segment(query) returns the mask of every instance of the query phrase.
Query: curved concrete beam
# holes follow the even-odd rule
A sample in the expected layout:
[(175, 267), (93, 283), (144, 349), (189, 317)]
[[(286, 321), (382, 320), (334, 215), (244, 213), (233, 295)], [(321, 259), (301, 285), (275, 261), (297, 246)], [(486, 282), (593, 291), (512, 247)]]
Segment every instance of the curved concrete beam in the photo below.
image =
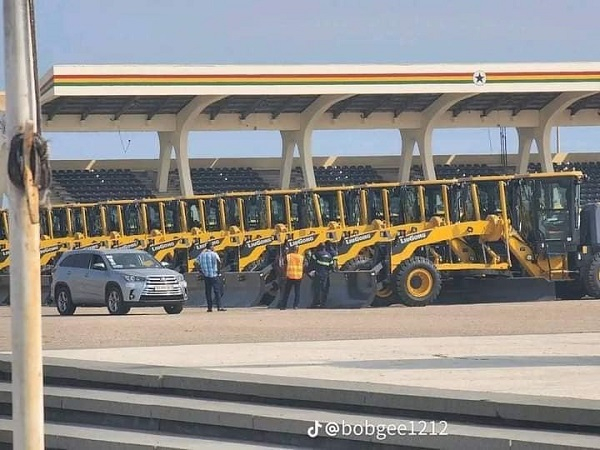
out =
[(412, 159), (415, 143), (418, 147), (425, 180), (436, 180), (435, 167), (433, 160), (432, 143), (432, 135), (436, 122), (440, 118), (455, 104), (467, 98), (477, 95), (477, 93), (451, 93), (449, 94), (443, 94), (421, 113), (421, 127), (413, 130), (400, 130), (402, 141), (399, 175), (399, 181), (404, 182), (409, 180)]
[(539, 117), (538, 126), (531, 128), (518, 128), (517, 130), (519, 137), (519, 154), (518, 173), (522, 174), (526, 173), (530, 161), (531, 145), (534, 140), (536, 143), (538, 152), (541, 158), (541, 167), (544, 172), (553, 172), (551, 144), (551, 132), (561, 114), (570, 106), (579, 100), (596, 94), (596, 92), (567, 92), (561, 94), (540, 110)]
[[(339, 102), (353, 96), (353, 94), (336, 95), (333, 94), (329, 95), (323, 95), (319, 97), (307, 108), (302, 112), (300, 120), (300, 129), (297, 135), (297, 142), (304, 179), (304, 187), (308, 188), (312, 188), (316, 187), (316, 182), (313, 165), (312, 146), (312, 134), (315, 123), (330, 107)], [(285, 178), (287, 174), (282, 174), (282, 182)], [(291, 174), (291, 164), (289, 168)]]
[[(202, 111), (212, 104), (226, 97), (226, 96), (212, 95), (214, 96), (197, 96), (184, 107), (176, 116), (176, 129), (173, 133), (169, 133), (169, 139), (174, 148), (177, 162), (178, 172), (180, 180), (181, 195), (186, 196), (193, 196), (193, 191), (189, 163), (188, 138), (189, 132), (194, 122)], [(158, 179), (161, 184), (167, 178), (170, 165), (170, 149), (166, 150), (168, 144), (163, 144), (164, 140), (161, 144), (161, 152), (169, 152), (169, 159), (166, 158), (165, 153), (161, 153)], [(164, 188), (166, 192), (166, 186), (159, 186)]]
[(173, 149), (173, 132), (162, 132), (158, 131), (159, 145), (159, 168), (156, 182), (156, 186), (159, 192), (163, 193), (167, 192), (168, 186), (168, 179), (170, 168), (172, 151)]
[(298, 139), (298, 132), (294, 131), (280, 131), (282, 142), (282, 159), (280, 173), (280, 189), (289, 189), (291, 178), (291, 174), (293, 167), (294, 151), (296, 147)]
[(327, 95), (321, 95), (306, 108), (301, 114), (301, 127), (304, 128), (312, 127), (317, 120), (333, 105), (354, 96), (354, 94), (329, 94)]
[(189, 131), (193, 122), (202, 111), (212, 104), (225, 98), (225, 95), (213, 95), (209, 96), (197, 96), (184, 107), (176, 116), (176, 133), (184, 130)]

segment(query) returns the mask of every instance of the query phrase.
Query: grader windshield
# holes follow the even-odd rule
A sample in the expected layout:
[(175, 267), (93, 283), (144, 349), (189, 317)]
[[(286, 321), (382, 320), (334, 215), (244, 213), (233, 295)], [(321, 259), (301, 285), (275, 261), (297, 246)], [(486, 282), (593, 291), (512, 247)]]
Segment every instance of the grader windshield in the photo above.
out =
[(419, 190), (422, 189), (418, 186), (400, 186), (389, 190), (389, 199), (390, 221), (392, 226), (397, 225), (415, 223), (421, 222), (421, 213), (419, 199)]
[(254, 196), (243, 197), (244, 229), (247, 231), (263, 230), (268, 228), (268, 218), (264, 211), (266, 211), (267, 197), (262, 195), (252, 195)]
[(272, 226), (279, 224), (289, 225), (286, 212), (286, 196), (281, 194), (277, 195), (270, 195), (271, 222)]
[(317, 218), (315, 206), (311, 194), (307, 193), (301, 193), (299, 194), (294, 194), (290, 196), (290, 205), (291, 211), (290, 211), (293, 230), (307, 228), (311, 228), (319, 226)]
[(429, 220), (433, 217), (444, 217), (446, 213), (447, 209), (445, 198), (445, 186), (441, 185), (429, 185), (425, 187), (425, 211), (426, 219)]
[(465, 221), (480, 220), (492, 215), (501, 215), (502, 211), (500, 195), (500, 186), (498, 181), (487, 181), (477, 180), (476, 183), (470, 182), (462, 183), (455, 197), (452, 208), (453, 212), (452, 217), (453, 221)]
[(383, 189), (377, 188), (368, 188), (368, 218), (369, 222), (375, 220), (379, 220), (386, 221), (386, 212), (384, 206), (384, 194)]
[(204, 204), (205, 212), (205, 226), (207, 232), (213, 232), (220, 231), (226, 224), (221, 224), (220, 215), (219, 199), (214, 198), (212, 199), (207, 199)]
[(141, 205), (138, 203), (132, 203), (130, 204), (126, 204), (123, 209), (124, 215), (123, 226), (124, 224), (124, 231), (127, 236), (132, 236), (142, 234), (144, 233), (144, 227), (142, 219)]
[(344, 213), (345, 221), (347, 226), (357, 226), (361, 224), (361, 191), (357, 189), (353, 189), (343, 192), (344, 202)]
[(7, 240), (8, 238), (8, 219), (7, 215), (5, 211), (0, 211), (0, 240)]
[(68, 209), (64, 207), (57, 208), (52, 208), (52, 238), (64, 238), (68, 236), (71, 232), (69, 224)]
[(329, 192), (319, 192), (318, 197), (319, 201), (319, 205), (322, 219), (323, 226), (331, 222), (340, 222), (341, 215), (340, 206), (338, 200), (337, 191), (333, 191)]
[(105, 234), (102, 223), (102, 210), (100, 205), (96, 205), (86, 208), (86, 214), (87, 236), (92, 237), (97, 237), (101, 236)]
[(164, 227), (166, 233), (177, 233), (182, 231), (181, 213), (180, 206), (179, 202), (175, 200), (165, 202), (163, 205), (164, 211)]
[(201, 202), (195, 199), (193, 200), (185, 200), (185, 217), (188, 231), (194, 229), (202, 229), (203, 225), (202, 217), (202, 213), (200, 209)]

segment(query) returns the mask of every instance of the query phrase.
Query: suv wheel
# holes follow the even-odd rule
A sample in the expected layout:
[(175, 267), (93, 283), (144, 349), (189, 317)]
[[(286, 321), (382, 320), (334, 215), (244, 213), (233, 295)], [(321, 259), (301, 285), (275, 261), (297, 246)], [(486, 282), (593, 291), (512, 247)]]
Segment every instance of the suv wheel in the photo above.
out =
[(178, 314), (182, 312), (183, 308), (183, 304), (173, 304), (175, 305), (170, 305), (164, 306), (164, 310), (165, 310), (167, 314)]
[(73, 303), (70, 291), (67, 286), (60, 286), (55, 289), (56, 306), (59, 314), (63, 316), (69, 316), (74, 314), (76, 307)]
[(129, 312), (130, 308), (124, 304), (123, 299), (122, 293), (119, 287), (110, 285), (106, 291), (106, 305), (108, 310), (111, 315), (123, 315)]

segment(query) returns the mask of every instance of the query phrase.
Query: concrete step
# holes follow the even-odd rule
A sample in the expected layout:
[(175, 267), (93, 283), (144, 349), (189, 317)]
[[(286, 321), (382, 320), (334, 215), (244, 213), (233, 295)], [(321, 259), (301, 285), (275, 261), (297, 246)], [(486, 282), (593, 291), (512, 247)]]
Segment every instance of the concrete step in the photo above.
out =
[[(273, 446), (266, 444), (255, 444), (194, 437), (184, 437), (161, 433), (143, 432), (101, 427), (94, 427), (69, 424), (45, 423), (45, 449), (77, 450), (154, 450), (158, 449), (165, 450), (198, 450), (220, 448), (225, 448), (233, 450), (257, 450), (265, 448), (283, 448), (279, 446)], [(8, 419), (0, 419), (0, 448), (12, 448), (12, 421)]]
[[(600, 448), (600, 438), (598, 434), (540, 430), (524, 427), (496, 426), (455, 422), (439, 423), (416, 417), (395, 417), (276, 405), (268, 405), (246, 402), (190, 398), (153, 394), (94, 389), (50, 386), (45, 388), (46, 419), (52, 423), (84, 423), (88, 426), (108, 427), (156, 433), (160, 430), (174, 435), (197, 436), (298, 446), (303, 447), (352, 448), (399, 446), (436, 449), (514, 449), (519, 448), (538, 449), (567, 448), (590, 449)], [(11, 401), (11, 386), (7, 383), (0, 383), (0, 411), (5, 412)], [(315, 440), (306, 434), (314, 426), (316, 421), (323, 425), (316, 430), (318, 436)]]
[[(462, 422), (475, 421), (492, 425), (513, 425), (517, 423), (534, 428), (563, 429), (600, 432), (600, 401), (566, 398), (450, 390), (355, 382), (334, 381), (235, 373), (192, 368), (153, 367), (90, 361), (63, 360), (56, 358), (46, 358), (44, 369), (46, 385), (53, 386), (59, 385), (78, 386), (93, 389), (110, 389), (133, 392), (145, 392), (192, 398), (205, 398), (307, 408), (357, 412), (364, 414), (425, 418), (429, 420), (452, 420)], [(0, 355), (0, 379), (8, 380), (10, 376), (10, 360), (8, 355)]]

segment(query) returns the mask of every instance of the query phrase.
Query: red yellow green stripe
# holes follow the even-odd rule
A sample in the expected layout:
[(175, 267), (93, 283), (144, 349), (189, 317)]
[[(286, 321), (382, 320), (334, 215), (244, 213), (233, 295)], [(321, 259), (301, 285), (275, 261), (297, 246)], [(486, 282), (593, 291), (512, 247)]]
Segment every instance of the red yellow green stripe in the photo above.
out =
[[(42, 93), (53, 87), (86, 86), (246, 86), (271, 85), (361, 85), (365, 84), (378, 85), (424, 84), (473, 84), (473, 73), (427, 73), (411, 74), (383, 73), (381, 74), (237, 74), (210, 75), (206, 74), (178, 75), (144, 75), (140, 74), (120, 75), (115, 74), (97, 75), (56, 75), (42, 87)], [(600, 82), (600, 71), (590, 72), (564, 71), (560, 72), (552, 72), (486, 73), (486, 83), (523, 83)]]

